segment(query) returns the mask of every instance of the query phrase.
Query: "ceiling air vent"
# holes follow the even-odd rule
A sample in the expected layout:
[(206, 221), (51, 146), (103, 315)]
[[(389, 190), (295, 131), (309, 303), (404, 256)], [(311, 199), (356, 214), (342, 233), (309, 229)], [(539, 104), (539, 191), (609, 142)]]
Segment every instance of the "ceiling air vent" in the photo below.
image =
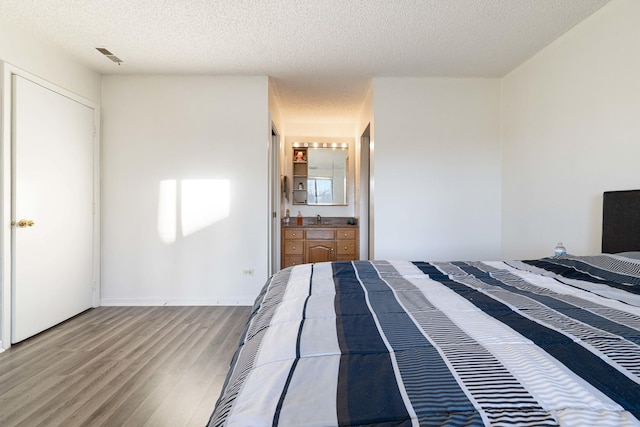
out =
[(120, 65), (123, 61), (116, 56), (107, 49), (105, 48), (96, 48), (96, 50), (97, 50), (104, 55), (109, 59), (114, 62)]

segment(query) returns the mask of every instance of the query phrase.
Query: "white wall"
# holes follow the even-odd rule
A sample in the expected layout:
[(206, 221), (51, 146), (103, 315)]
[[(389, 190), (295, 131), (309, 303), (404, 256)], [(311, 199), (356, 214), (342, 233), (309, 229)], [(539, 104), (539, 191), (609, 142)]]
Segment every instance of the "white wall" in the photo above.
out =
[(600, 252), (602, 203), (602, 191), (640, 188), (640, 32), (640, 2), (636, 0), (614, 0), (508, 75), (502, 81), (503, 201), (503, 255), (507, 258), (531, 258), (551, 255), (557, 241), (563, 241), (570, 254), (590, 254)]
[[(267, 77), (128, 77), (106, 76), (103, 80), (103, 271), (102, 304), (251, 304), (267, 277), (268, 198), (267, 170), (269, 126)], [(254, 270), (254, 276), (243, 275), (243, 270)]]
[(303, 137), (327, 137), (329, 138), (339, 136), (351, 135), (353, 131), (353, 124), (350, 122), (337, 123), (327, 122), (305, 123), (285, 121), (286, 133), (288, 135)]
[(375, 257), (379, 259), (441, 260), (462, 259), (497, 259), (500, 255), (500, 224), (501, 220), (499, 118), (500, 88), (498, 79), (396, 78), (376, 78), (373, 82), (375, 130)]
[[(370, 170), (369, 174), (373, 177), (373, 164), (374, 158), (373, 154), (374, 140), (373, 93), (373, 86), (371, 85), (368, 90), (355, 126), (356, 152), (355, 157), (358, 161), (355, 166), (355, 176), (360, 178), (355, 183), (356, 202), (355, 207), (359, 221), (360, 233), (359, 231), (360, 240), (359, 244), (360, 250), (360, 259), (375, 259), (375, 251), (373, 247), (374, 242), (373, 236), (369, 236), (369, 229), (373, 226), (373, 221), (369, 216), (369, 206), (372, 206), (374, 202), (374, 194), (369, 192), (370, 183), (361, 182), (367, 178), (366, 173), (363, 173), (362, 159), (370, 162)], [(363, 157), (362, 152), (361, 139), (368, 125), (369, 127), (369, 153)]]
[(268, 81), (268, 104), (269, 112), (271, 115), (272, 120), (275, 124), (278, 130), (282, 134), (285, 129), (284, 122), (282, 118), (282, 111), (280, 105), (273, 86), (273, 82), (270, 78)]
[(0, 15), (0, 60), (15, 66), (74, 93), (99, 104), (100, 100), (100, 75), (96, 73), (79, 63), (56, 47), (43, 40), (35, 38), (29, 33), (2, 21)]
[(269, 233), (271, 237), (271, 244), (269, 256), (269, 260), (271, 267), (267, 272), (272, 274), (280, 269), (281, 262), (280, 258), (281, 252), (281, 212), (284, 212), (284, 198), (281, 191), (282, 179), (284, 172), (282, 160), (284, 156), (284, 140), (283, 136), (285, 129), (282, 118), (281, 108), (273, 86), (273, 81), (269, 78), (268, 106), (273, 126), (272, 131), (277, 133), (277, 138), (272, 138), (269, 148), (270, 155), (269, 160), (269, 175), (271, 180), (271, 202), (268, 210), (275, 213), (275, 217), (270, 222)]

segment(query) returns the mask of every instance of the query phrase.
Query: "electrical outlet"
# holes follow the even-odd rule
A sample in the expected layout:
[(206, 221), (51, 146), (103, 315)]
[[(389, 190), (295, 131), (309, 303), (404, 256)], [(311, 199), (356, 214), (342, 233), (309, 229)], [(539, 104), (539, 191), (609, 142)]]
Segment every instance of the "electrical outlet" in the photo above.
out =
[(243, 269), (242, 272), (243, 276), (253, 276), (254, 274), (254, 269)]

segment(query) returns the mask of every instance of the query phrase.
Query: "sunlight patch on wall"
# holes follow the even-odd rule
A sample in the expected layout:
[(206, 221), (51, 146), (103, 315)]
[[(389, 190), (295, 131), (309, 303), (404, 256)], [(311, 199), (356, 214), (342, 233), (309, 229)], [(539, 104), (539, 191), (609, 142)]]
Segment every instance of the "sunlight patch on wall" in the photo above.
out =
[(157, 227), (159, 236), (162, 242), (167, 243), (172, 243), (176, 241), (177, 223), (177, 191), (176, 180), (164, 180), (160, 182), (159, 192), (158, 213), (158, 223)]
[(175, 242), (178, 236), (185, 237), (195, 233), (225, 218), (230, 216), (230, 182), (226, 179), (186, 179), (184, 180), (164, 180), (160, 182), (159, 191), (158, 216), (158, 234), (162, 242), (169, 244)]
[(181, 194), (182, 230), (183, 236), (188, 236), (229, 216), (230, 212), (230, 185), (229, 180), (219, 179), (197, 179), (193, 180), (183, 180), (181, 183)]

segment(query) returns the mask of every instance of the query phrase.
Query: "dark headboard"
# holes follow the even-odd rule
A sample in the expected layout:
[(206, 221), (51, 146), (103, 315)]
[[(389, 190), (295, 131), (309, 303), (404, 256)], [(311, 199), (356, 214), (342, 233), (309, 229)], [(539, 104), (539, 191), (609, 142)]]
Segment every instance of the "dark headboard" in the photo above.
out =
[(602, 253), (614, 253), (630, 251), (640, 251), (640, 190), (630, 190), (628, 191), (614, 191), (604, 192), (603, 197), (603, 215), (602, 248)]

